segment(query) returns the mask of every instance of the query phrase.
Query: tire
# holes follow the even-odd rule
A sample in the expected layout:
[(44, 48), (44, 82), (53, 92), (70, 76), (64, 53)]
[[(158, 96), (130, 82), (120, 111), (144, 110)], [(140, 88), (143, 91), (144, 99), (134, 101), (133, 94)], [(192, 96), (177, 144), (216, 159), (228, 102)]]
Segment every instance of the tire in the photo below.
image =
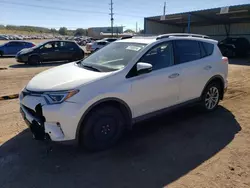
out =
[(3, 52), (1, 50), (0, 52), (0, 57), (4, 56), (3, 55)]
[(213, 82), (207, 86), (203, 92), (202, 97), (201, 105), (204, 111), (208, 111), (209, 112), (215, 110), (218, 106), (218, 104), (221, 98), (222, 93), (222, 89), (220, 85), (216, 82)]
[(41, 63), (41, 60), (39, 56), (35, 55), (36, 56), (32, 55), (34, 56), (30, 56), (28, 60), (28, 64), (31, 65), (37, 65)]
[(86, 120), (82, 125), (80, 132), (80, 144), (82, 145), (89, 150), (94, 151), (99, 151), (107, 149), (114, 145), (119, 140), (122, 135), (124, 131), (125, 123), (124, 125), (125, 120), (120, 110), (115, 107), (111, 106), (105, 106), (100, 106), (95, 109), (91, 111)]

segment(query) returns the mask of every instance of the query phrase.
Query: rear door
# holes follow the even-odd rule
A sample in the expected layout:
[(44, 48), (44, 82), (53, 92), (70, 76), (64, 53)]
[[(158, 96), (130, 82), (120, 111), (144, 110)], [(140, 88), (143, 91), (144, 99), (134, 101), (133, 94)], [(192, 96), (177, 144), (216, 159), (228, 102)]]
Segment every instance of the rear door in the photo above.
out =
[(61, 41), (59, 47), (60, 45), (59, 49), (60, 53), (60, 59), (63, 60), (72, 60), (74, 56), (77, 52), (77, 45), (74, 43), (66, 41)]
[[(175, 40), (175, 55), (176, 63), (180, 65), (181, 71), (180, 96), (180, 103), (200, 97), (201, 94), (204, 87), (207, 82), (211, 77), (213, 68), (213, 59), (209, 57), (213, 52), (214, 45), (209, 43), (205, 43), (193, 40)], [(205, 47), (209, 46), (206, 50)], [(208, 48), (210, 51), (208, 52)]]

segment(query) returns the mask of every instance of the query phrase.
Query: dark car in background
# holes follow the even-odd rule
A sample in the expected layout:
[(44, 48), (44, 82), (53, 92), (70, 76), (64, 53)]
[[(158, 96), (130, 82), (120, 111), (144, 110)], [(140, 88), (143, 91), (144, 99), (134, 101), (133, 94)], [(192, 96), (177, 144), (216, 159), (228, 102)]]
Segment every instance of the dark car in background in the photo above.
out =
[(250, 49), (250, 44), (248, 40), (246, 38), (242, 37), (229, 37), (225, 39), (218, 43), (218, 47), (219, 47), (223, 55), (223, 56), (230, 57), (243, 57), (247, 56)]
[(25, 49), (19, 52), (16, 56), (16, 61), (21, 62), (34, 65), (35, 64), (39, 64), (43, 62), (62, 61), (74, 61), (79, 60), (84, 58), (84, 51), (73, 41), (54, 40), (52, 41), (48, 41), (44, 43), (42, 43), (34, 47), (29, 49)]
[(26, 48), (30, 48), (36, 46), (33, 43), (24, 41), (11, 41), (9, 42), (8, 42), (2, 45), (0, 45), (0, 56), (6, 55), (10, 56), (10, 55), (14, 56), (21, 50)]

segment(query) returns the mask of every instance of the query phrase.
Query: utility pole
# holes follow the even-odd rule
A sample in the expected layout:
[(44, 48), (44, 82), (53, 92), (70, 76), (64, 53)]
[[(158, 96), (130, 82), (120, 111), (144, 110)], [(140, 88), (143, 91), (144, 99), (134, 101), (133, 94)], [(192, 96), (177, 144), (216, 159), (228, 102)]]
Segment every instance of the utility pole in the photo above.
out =
[(166, 2), (165, 0), (163, 10), (163, 14), (160, 19), (161, 20), (165, 20), (166, 10)]
[(114, 22), (113, 14), (114, 16), (113, 9), (113, 0), (111, 0), (110, 6), (112, 7), (110, 8), (111, 14), (110, 12), (111, 20), (111, 28), (112, 38), (113, 36), (113, 20)]
[(138, 25), (137, 27), (137, 21), (136, 24), (136, 34), (138, 30), (137, 29)]
[(166, 12), (166, 0), (164, 3), (164, 7), (163, 14), (165, 18)]

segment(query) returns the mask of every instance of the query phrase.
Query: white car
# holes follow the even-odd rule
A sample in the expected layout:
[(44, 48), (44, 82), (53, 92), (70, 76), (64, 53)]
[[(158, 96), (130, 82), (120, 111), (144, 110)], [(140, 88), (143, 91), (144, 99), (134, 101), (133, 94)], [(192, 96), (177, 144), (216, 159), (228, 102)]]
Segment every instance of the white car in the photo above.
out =
[(96, 51), (102, 48), (108, 44), (110, 43), (108, 41), (98, 40), (99, 41), (95, 41), (91, 43), (86, 44), (86, 50), (91, 52), (91, 53)]
[(20, 93), (20, 102), (21, 112), (36, 139), (42, 139), (49, 138), (53, 141), (62, 141), (77, 140), (87, 148), (93, 150), (101, 150), (109, 147), (118, 141), (125, 129), (131, 129), (134, 123), (167, 111), (171, 109), (192, 103), (199, 103), (207, 111), (213, 111), (222, 99), (228, 84), (227, 80), (228, 72), (228, 59), (222, 55), (217, 45), (217, 41), (199, 35), (185, 34), (168, 34), (152, 38), (134, 38), (116, 41), (101, 49), (84, 60), (67, 64), (47, 70), (35, 76)]
[(100, 40), (90, 43), (87, 44), (86, 49), (87, 51), (94, 52), (102, 48), (108, 44), (113, 42), (117, 40), (117, 38), (105, 38), (101, 40)]

